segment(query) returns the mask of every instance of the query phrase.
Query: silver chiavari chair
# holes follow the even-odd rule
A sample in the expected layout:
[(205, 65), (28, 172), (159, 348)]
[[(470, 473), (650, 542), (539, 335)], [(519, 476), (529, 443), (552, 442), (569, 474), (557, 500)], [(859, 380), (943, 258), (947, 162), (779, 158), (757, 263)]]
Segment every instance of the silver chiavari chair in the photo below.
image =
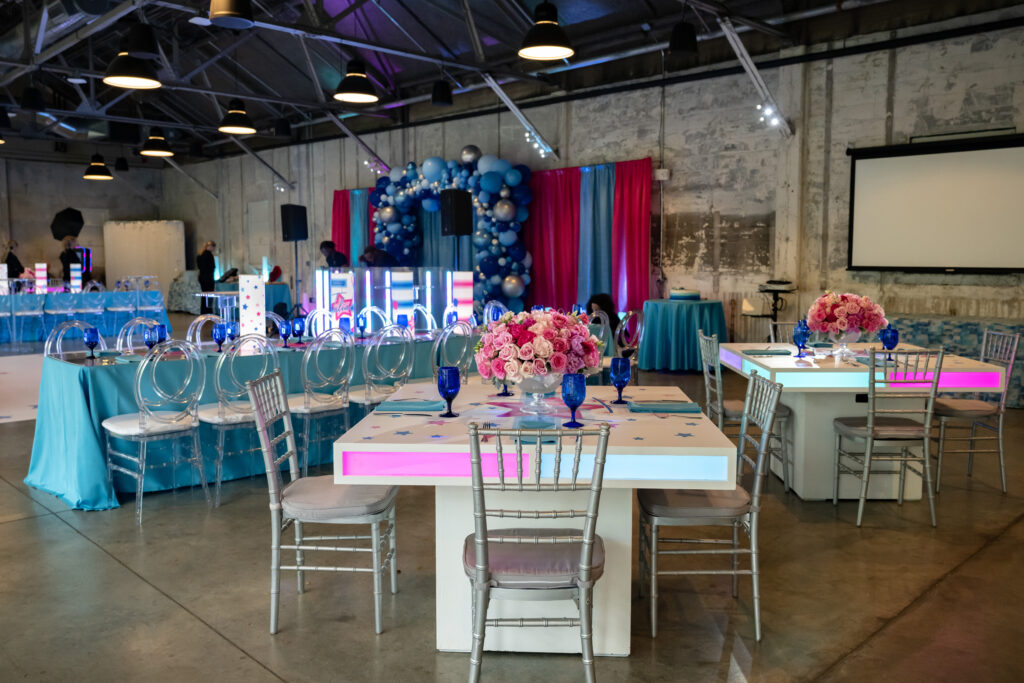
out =
[(770, 340), (771, 343), (782, 343), (793, 344), (793, 331), (797, 322), (769, 322)]
[[(261, 377), (278, 368), (279, 364), (276, 347), (262, 335), (246, 335), (229, 342), (217, 359), (213, 380), (217, 402), (200, 406), (197, 412), (199, 421), (213, 428), (217, 436), (216, 480), (215, 484), (214, 507), (220, 506), (224, 459), (230, 455), (242, 455), (256, 453), (252, 438), (255, 420), (248, 397), (246, 380)], [(249, 448), (235, 453), (229, 453), (227, 446), (227, 434), (236, 431), (247, 432)]]
[[(967, 475), (971, 477), (975, 453), (998, 453), (1002, 493), (1007, 493), (1003, 441), (1006, 399), (1013, 372), (1020, 335), (984, 330), (980, 358), (981, 362), (999, 365), (1005, 368), (1005, 384), (998, 401), (982, 400), (984, 396), (991, 398), (992, 394), (975, 394), (972, 398), (936, 397), (934, 413), (939, 419), (938, 447), (935, 489), (938, 494), (940, 489), (943, 457), (945, 453), (968, 453)], [(950, 441), (968, 442), (968, 448), (948, 451), (945, 444)], [(967, 436), (947, 436), (947, 428), (961, 428), (970, 431)], [(975, 447), (978, 441), (996, 441), (995, 448), (983, 449)], [(978, 429), (992, 433), (992, 436), (977, 436)]]
[[(461, 378), (466, 378), (474, 357), (474, 331), (470, 323), (458, 320), (445, 326), (432, 345), (431, 356), (432, 374), (434, 385), (437, 381), (440, 367), (445, 366), (453, 366), (458, 367)], [(456, 348), (453, 356), (452, 352), (452, 346)]]
[(200, 348), (202, 343), (201, 337), (203, 328), (207, 323), (214, 324), (224, 322), (220, 316), (213, 314), (203, 314), (196, 317), (190, 324), (186, 334), (186, 340)]
[[(486, 627), (579, 627), (586, 681), (595, 681), (592, 606), (593, 584), (604, 574), (605, 545), (596, 530), (610, 425), (602, 423), (598, 429), (567, 430), (480, 429), (474, 422), (469, 427), (475, 531), (464, 541), (463, 564), (473, 592), (472, 639), (469, 681), (479, 681)], [(491, 599), (526, 600), (573, 600), (579, 611), (578, 618), (486, 618)], [(546, 493), (588, 491), (586, 510), (552, 510), (549, 500), (541, 497), (536, 508), (502, 509), (487, 506), (488, 491), (503, 494), (502, 503), (508, 502), (510, 493), (518, 500), (527, 494)], [(583, 519), (583, 528), (489, 528), (488, 517), (508, 519)], [(496, 475), (483, 477), (481, 437), (490, 439), (486, 450), (496, 452)], [(594, 463), (590, 477), (580, 473), (584, 439), (594, 438)], [(563, 457), (563, 440), (572, 443), (572, 457)], [(552, 451), (544, 454), (541, 443), (553, 440)], [(540, 477), (550, 461), (552, 476)], [(506, 444), (514, 448), (514, 457), (504, 452)], [(524, 456), (524, 437), (532, 446)]]
[[(205, 386), (206, 378), (205, 362), (198, 349), (190, 343), (176, 340), (168, 340), (153, 347), (139, 364), (134, 381), (134, 395), (139, 411), (105, 419), (102, 423), (106, 436), (106, 453), (108, 478), (115, 470), (136, 479), (136, 523), (142, 525), (142, 504), (146, 471), (157, 465), (147, 459), (147, 446), (156, 441), (191, 439), (191, 452), (187, 457), (181, 455), (179, 448), (173, 448), (171, 460), (159, 466), (170, 466), (174, 478), (178, 463), (187, 463), (196, 470), (207, 504), (211, 502), (204, 470), (198, 434), (197, 406)], [(114, 445), (115, 439), (139, 444), (137, 454), (117, 450)], [(172, 375), (178, 378), (169, 390), (166, 386), (166, 379)], [(169, 361), (175, 364), (173, 369), (161, 369)]]
[(639, 348), (642, 342), (644, 333), (644, 319), (643, 312), (634, 310), (626, 312), (615, 332), (616, 356), (630, 358), (631, 376), (636, 385), (639, 385)]
[[(381, 634), (382, 586), (385, 573), (390, 572), (390, 593), (397, 593), (395, 502), (398, 486), (336, 485), (332, 475), (313, 477), (301, 476), (295, 439), (284, 383), (279, 369), (266, 376), (247, 384), (263, 454), (268, 485), (271, 520), (271, 588), (270, 633), (275, 634), (278, 629), (281, 570), (297, 571), (297, 593), (304, 593), (304, 572), (311, 571), (371, 573), (373, 577), (375, 632)], [(359, 567), (306, 564), (305, 553), (319, 551), (371, 553), (372, 567)], [(371, 535), (305, 536), (302, 529), (305, 523), (353, 525), (370, 525)], [(294, 525), (295, 544), (283, 545), (281, 537), (289, 525)], [(295, 564), (281, 565), (281, 550), (295, 551)], [(287, 462), (290, 482), (284, 485), (281, 468)], [(349, 541), (350, 545), (338, 546), (335, 541)], [(382, 522), (387, 522), (386, 529), (381, 531)], [(370, 541), (369, 545), (350, 543)]]
[[(838, 505), (840, 475), (852, 475), (860, 478), (861, 484), (856, 526), (861, 526), (871, 475), (898, 475), (898, 503), (902, 505), (907, 469), (921, 477), (928, 497), (932, 526), (936, 526), (933, 484), (930, 467), (931, 425), (936, 394), (943, 358), (943, 350), (877, 352), (872, 347), (868, 350), (869, 362), (868, 407), (867, 417), (846, 417), (833, 419), (835, 438), (833, 504)], [(876, 452), (876, 441), (901, 443), (900, 452)], [(853, 452), (842, 447), (844, 438), (865, 444), (863, 452)], [(877, 470), (871, 466), (880, 462), (896, 463), (896, 469)], [(922, 446), (922, 454), (911, 453), (910, 448), (916, 443)]]
[[(308, 344), (303, 354), (301, 373), (303, 392), (287, 396), (291, 414), (301, 417), (303, 427), (301, 443), (303, 477), (308, 474), (311, 444), (321, 443), (325, 439), (332, 440), (338, 436), (323, 426), (338, 417), (343, 419), (343, 432), (349, 430), (349, 393), (356, 362), (356, 352), (352, 336), (340, 328), (325, 330)], [(312, 427), (316, 424), (316, 439), (311, 438)]]
[(136, 347), (134, 343), (134, 337), (137, 330), (141, 328), (151, 327), (159, 324), (155, 319), (146, 317), (135, 317), (128, 321), (120, 328), (117, 339), (115, 348), (120, 353), (125, 353), (129, 354), (133, 353)]
[[(63, 343), (65, 335), (72, 330), (83, 331), (94, 326), (79, 320), (69, 320), (58, 324), (50, 333), (47, 338), (44, 347), (44, 356), (49, 357), (64, 358)], [(107, 348), (104, 338), (100, 334), (98, 346), (101, 351)]]
[(414, 343), (412, 334), (408, 328), (395, 325), (389, 325), (375, 332), (368, 344), (363, 347), (362, 366), (364, 384), (350, 392), (349, 401), (365, 406), (374, 406), (384, 401), (398, 389), (406, 384), (411, 376), (414, 359)]
[[(737, 598), (739, 575), (751, 575), (756, 640), (761, 641), (758, 529), (763, 480), (766, 472), (769, 443), (782, 386), (758, 375), (755, 370), (750, 375), (741, 419), (737, 455), (737, 484), (735, 489), (722, 491), (680, 490), (638, 490), (640, 510), (640, 538), (639, 557), (641, 574), (649, 584), (651, 636), (657, 636), (658, 576), (673, 575), (732, 575), (732, 595)], [(658, 556), (731, 555), (732, 569), (705, 569), (667, 570), (659, 567)], [(705, 527), (710, 526), (732, 526), (732, 539), (661, 537), (660, 528), (667, 526)], [(752, 485), (749, 491), (741, 484), (745, 465), (753, 471)], [(746, 532), (750, 547), (739, 548), (739, 530)], [(739, 561), (742, 554), (750, 557), (750, 569), (740, 569)], [(699, 547), (671, 550), (663, 547), (677, 544)], [(751, 458), (744, 451), (748, 443), (755, 448), (755, 457)], [(707, 545), (730, 545), (727, 549), (705, 549)], [(758, 439), (749, 432), (751, 425), (759, 430)]]

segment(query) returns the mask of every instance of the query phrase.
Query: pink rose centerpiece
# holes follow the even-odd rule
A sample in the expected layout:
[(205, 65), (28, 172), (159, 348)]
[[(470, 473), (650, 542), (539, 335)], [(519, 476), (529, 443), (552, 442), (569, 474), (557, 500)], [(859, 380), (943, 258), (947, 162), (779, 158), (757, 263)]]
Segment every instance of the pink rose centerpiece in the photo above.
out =
[(888, 324), (883, 308), (868, 297), (849, 293), (838, 294), (831, 291), (827, 291), (812, 304), (807, 315), (808, 328), (813, 332), (827, 333), (834, 342), (838, 342), (840, 346), (838, 355), (845, 356), (854, 355), (846, 346), (856, 341), (862, 333), (874, 334)]
[(515, 314), (510, 312), (488, 325), (476, 347), (475, 359), (478, 370), (483, 378), (497, 383), (518, 384), (523, 392), (531, 397), (525, 408), (526, 412), (549, 412), (548, 407), (543, 402), (543, 395), (554, 391), (560, 384), (562, 375), (568, 373), (590, 374), (600, 370), (603, 343), (590, 333), (586, 314), (566, 314), (556, 311), (533, 311)]

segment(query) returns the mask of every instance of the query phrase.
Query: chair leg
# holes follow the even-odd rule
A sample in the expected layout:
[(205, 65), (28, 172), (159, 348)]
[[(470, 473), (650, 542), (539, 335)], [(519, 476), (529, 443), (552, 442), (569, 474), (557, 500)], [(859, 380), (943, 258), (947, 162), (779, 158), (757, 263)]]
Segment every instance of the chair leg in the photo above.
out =
[(472, 643), (470, 657), (470, 667), (468, 679), (470, 683), (479, 683), (486, 624), (486, 618), (489, 601), (489, 587), (485, 585), (478, 587), (474, 585), (474, 605), (473, 622)]
[(657, 606), (658, 594), (657, 575), (658, 537), (659, 531), (656, 521), (651, 519), (650, 547), (650, 611), (651, 633), (653, 639), (657, 634)]
[(862, 523), (863, 512), (865, 506), (870, 478), (871, 462), (871, 458), (874, 444), (873, 439), (869, 436), (866, 440), (864, 462), (863, 469), (861, 475), (862, 484), (858, 507), (857, 520), (857, 526), (860, 527)]
[(372, 532), (373, 581), (374, 603), (375, 633), (380, 634), (382, 631), (381, 621), (382, 617), (382, 573), (380, 529), (379, 522), (374, 522), (370, 524)]
[(833, 495), (833, 505), (837, 507), (839, 492), (839, 482), (840, 472), (839, 468), (840, 460), (841, 436), (840, 434), (836, 433), (835, 437), (834, 456), (834, 460)]
[(1004, 413), (1001, 412), (998, 417), (997, 432), (997, 443), (1002, 493), (1007, 494), (1004, 452), (1003, 431), (1004, 423)]
[(272, 510), (271, 514), (272, 518), (271, 568), (271, 585), (270, 634), (275, 635), (278, 630), (278, 619), (280, 596), (281, 517), (280, 510)]
[(970, 434), (969, 449), (967, 465), (967, 476), (971, 477), (973, 473), (973, 468), (975, 445), (976, 428), (977, 422), (972, 421), (970, 429)]
[[(297, 546), (301, 546), (303, 542), (303, 535), (302, 522), (297, 520), (294, 522), (295, 542)], [(297, 571), (297, 593), (301, 594), (304, 593), (304, 573), (301, 569)], [(304, 554), (302, 550), (296, 549), (296, 565), (301, 568), (304, 563)]]
[(303, 444), (302, 475), (303, 477), (308, 476), (309, 457), (310, 449), (310, 430), (312, 419), (312, 413), (305, 416), (303, 423)]
[(906, 476), (907, 460), (910, 456), (909, 450), (904, 448), (900, 450), (902, 459), (899, 464), (898, 477), (897, 505), (902, 505), (904, 501), (904, 492)]
[(646, 596), (646, 582), (649, 576), (647, 566), (648, 538), (647, 533), (647, 521), (643, 512), (640, 512), (638, 527), (638, 562), (640, 570), (639, 577), (639, 597), (642, 598)]
[(733, 531), (732, 546), (733, 550), (732, 557), (732, 594), (734, 599), (738, 597), (738, 583), (739, 575), (737, 574), (739, 562), (738, 546), (739, 532), (739, 524), (735, 521), (733, 524)]
[(203, 465), (202, 452), (200, 443), (198, 426), (192, 430), (192, 463), (198, 473), (203, 491), (208, 507), (212, 507), (212, 502)]
[(926, 436), (923, 443), (923, 458), (922, 456), (924, 479), (924, 485), (927, 491), (931, 520), (933, 528), (937, 526), (934, 497), (934, 492), (931, 474), (929, 453), (930, 449), (930, 439)]
[(778, 423), (779, 430), (780, 450), (782, 462), (784, 491), (787, 494), (790, 490), (790, 473), (791, 465), (788, 450), (787, 442), (788, 420), (784, 419)]
[(761, 630), (760, 607), (759, 572), (758, 539), (758, 527), (756, 518), (752, 518), (750, 522), (750, 536), (752, 583), (755, 626), (755, 638), (757, 642), (761, 641), (762, 634)]
[(389, 523), (389, 531), (390, 579), (391, 594), (397, 593), (397, 559), (396, 516), (395, 507), (391, 508), (388, 519)]
[(942, 467), (945, 443), (945, 433), (948, 420), (944, 417), (939, 417), (939, 434), (937, 448), (937, 461), (935, 481), (935, 492), (939, 494), (941, 485)]
[(581, 648), (586, 683), (594, 683), (595, 677), (593, 642), (592, 605), (593, 587), (580, 588), (579, 603)]
[(218, 440), (217, 445), (215, 490), (214, 501), (214, 507), (219, 507), (221, 499), (221, 490), (223, 474), (223, 461), (225, 456), (226, 438), (226, 430), (222, 428), (217, 428), (217, 434)]
[(144, 488), (144, 481), (146, 465), (146, 454), (147, 442), (142, 440), (139, 444), (139, 455), (136, 500), (136, 522), (139, 527), (142, 523), (142, 508)]

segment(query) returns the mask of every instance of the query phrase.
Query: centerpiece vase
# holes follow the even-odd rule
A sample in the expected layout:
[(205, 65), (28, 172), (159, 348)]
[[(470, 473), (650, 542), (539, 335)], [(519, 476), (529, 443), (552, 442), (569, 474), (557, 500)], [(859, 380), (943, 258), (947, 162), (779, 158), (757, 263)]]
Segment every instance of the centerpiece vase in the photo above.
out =
[(521, 410), (529, 414), (546, 414), (556, 412), (557, 408), (546, 403), (544, 399), (546, 394), (554, 393), (561, 384), (562, 375), (558, 373), (551, 373), (547, 375), (523, 378), (518, 385), (521, 391), (523, 403)]
[(844, 332), (838, 333), (831, 333), (830, 338), (833, 343), (838, 345), (838, 349), (833, 353), (834, 357), (843, 359), (848, 358), (852, 359), (855, 355), (854, 351), (848, 348), (848, 345), (857, 342), (861, 335), (861, 331), (858, 327), (857, 329), (850, 329)]

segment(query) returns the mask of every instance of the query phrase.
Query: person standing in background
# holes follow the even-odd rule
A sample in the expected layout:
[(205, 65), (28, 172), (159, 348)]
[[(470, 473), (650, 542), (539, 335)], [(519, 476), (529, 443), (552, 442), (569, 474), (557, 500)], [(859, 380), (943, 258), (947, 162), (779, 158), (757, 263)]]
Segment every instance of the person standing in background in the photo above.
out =
[(324, 257), (328, 268), (339, 268), (348, 266), (348, 259), (344, 253), (337, 251), (334, 241), (325, 240), (320, 243), (320, 251)]
[[(71, 278), (71, 264), (81, 264), (81, 258), (79, 254), (76, 250), (76, 239), (72, 236), (67, 236), (62, 240), (63, 250), (60, 256), (60, 261), (62, 265), (62, 279), (66, 282), (70, 282)], [(86, 280), (85, 275), (83, 272), (83, 282)]]
[[(216, 266), (214, 255), (216, 244), (212, 240), (206, 242), (196, 259), (200, 288), (202, 292), (213, 292), (215, 288), (214, 274)], [(202, 313), (210, 313), (211, 309), (205, 297), (202, 301)]]
[(9, 240), (6, 245), (7, 251), (4, 261), (7, 266), (7, 277), (10, 279), (16, 279), (21, 277), (24, 273), (25, 269), (17, 255), (14, 253), (19, 244), (14, 240)]

